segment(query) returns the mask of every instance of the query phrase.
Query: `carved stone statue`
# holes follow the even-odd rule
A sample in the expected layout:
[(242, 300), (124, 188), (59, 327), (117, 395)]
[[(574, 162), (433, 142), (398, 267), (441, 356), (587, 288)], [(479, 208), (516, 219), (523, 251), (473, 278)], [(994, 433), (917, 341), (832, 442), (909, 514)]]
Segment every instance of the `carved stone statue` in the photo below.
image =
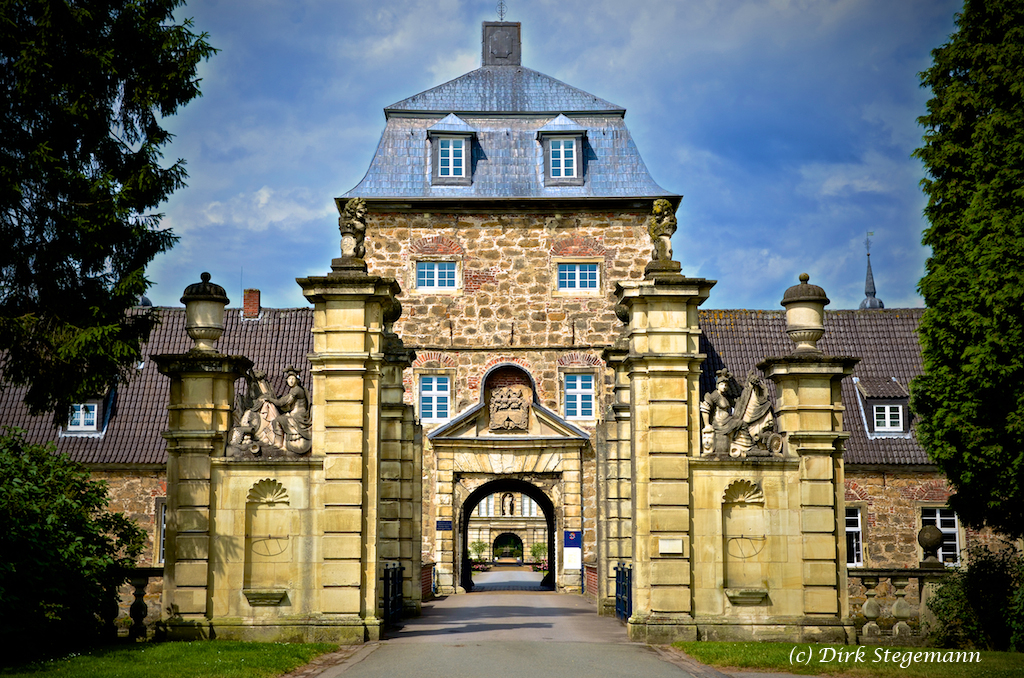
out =
[(510, 493), (504, 493), (501, 498), (501, 516), (510, 516), (514, 515), (514, 495)]
[(529, 413), (532, 402), (532, 392), (527, 386), (508, 386), (494, 389), (491, 394), (490, 405), (490, 420), (489, 429), (493, 431), (498, 430), (528, 430), (529, 422)]
[(654, 202), (652, 213), (647, 220), (647, 228), (653, 244), (652, 261), (671, 261), (673, 256), (671, 242), (671, 237), (677, 229), (677, 221), (671, 203), (665, 199), (659, 199)]
[(704, 423), (702, 434), (703, 455), (720, 457), (781, 456), (783, 438), (774, 430), (774, 415), (771, 401), (763, 380), (754, 370), (747, 374), (747, 382), (735, 403), (730, 397), (733, 380), (727, 368), (717, 371), (716, 390), (705, 395), (700, 407)]
[(247, 385), (246, 394), (239, 397), (235, 410), (236, 424), (230, 434), (227, 449), (228, 456), (268, 458), (309, 454), (311, 447), (311, 435), (312, 423), (309, 413), (309, 397), (300, 380), (297, 370), (290, 368), (285, 371), (288, 391), (280, 397), (275, 397), (270, 383), (263, 370), (252, 371), (246, 375)]
[(349, 258), (362, 259), (365, 254), (364, 242), (366, 229), (366, 219), (367, 209), (364, 198), (352, 198), (346, 203), (339, 220), (339, 228), (341, 236), (341, 252), (342, 258)]

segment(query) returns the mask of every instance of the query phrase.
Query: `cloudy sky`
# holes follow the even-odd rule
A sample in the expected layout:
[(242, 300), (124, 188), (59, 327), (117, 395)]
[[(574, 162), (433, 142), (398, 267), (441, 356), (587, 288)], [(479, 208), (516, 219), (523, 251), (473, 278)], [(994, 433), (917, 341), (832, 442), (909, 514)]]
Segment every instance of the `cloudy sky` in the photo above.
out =
[[(627, 108), (626, 122), (653, 177), (663, 188), (683, 195), (674, 247), (686, 275), (717, 280), (708, 308), (778, 308), (783, 291), (804, 271), (831, 296), (833, 309), (856, 307), (864, 296), (865, 233), (872, 230), (872, 263), (879, 296), (889, 308), (922, 305), (916, 290), (928, 251), (920, 245), (925, 200), (918, 184), (924, 170), (911, 155), (923, 133), (916, 122), (929, 96), (916, 75), (930, 64), (930, 51), (947, 40), (961, 2), (943, 0), (508, 0), (506, 20), (523, 24), (523, 64)], [(384, 126), (383, 107), (480, 67), (480, 22), (497, 20), (496, 0), (193, 0), (178, 16), (189, 16), (220, 52), (201, 68), (203, 96), (167, 122), (176, 137), (165, 156), (187, 159), (188, 185), (160, 209), (181, 242), (150, 265), (151, 299), (156, 305), (176, 305), (183, 289), (208, 270), (238, 306), (242, 287), (260, 287), (265, 307), (307, 306), (294, 278), (325, 274), (340, 249), (334, 198), (355, 186), (367, 169)]]

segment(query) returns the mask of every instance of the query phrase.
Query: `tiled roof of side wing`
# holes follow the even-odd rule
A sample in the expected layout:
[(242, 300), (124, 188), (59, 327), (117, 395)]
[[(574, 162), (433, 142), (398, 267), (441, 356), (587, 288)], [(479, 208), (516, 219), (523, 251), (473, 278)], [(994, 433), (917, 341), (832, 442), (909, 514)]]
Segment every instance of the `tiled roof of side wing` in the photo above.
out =
[[(148, 356), (187, 352), (193, 344), (185, 332), (184, 308), (159, 308), (161, 323), (154, 331), (144, 349), (145, 361), (133, 378), (118, 386), (112, 400), (112, 412), (103, 435), (60, 435), (53, 427), (49, 416), (31, 417), (22, 402), (23, 390), (9, 388), (0, 399), (0, 422), (26, 430), (28, 439), (35, 442), (56, 441), (57, 450), (80, 462), (90, 464), (166, 464), (166, 442), (160, 434), (167, 429), (167, 408), (170, 383)], [(232, 355), (244, 355), (254, 362), (254, 368), (266, 371), (277, 393), (285, 391), (283, 369), (293, 365), (300, 371), (305, 387), (310, 388), (308, 355), (312, 350), (312, 309), (264, 309), (258, 320), (242, 320), (239, 309), (228, 309), (225, 318), (225, 333), (215, 346), (220, 352)], [(238, 382), (236, 392), (244, 383)]]
[[(874, 383), (895, 378), (904, 389), (923, 369), (916, 330), (924, 309), (878, 309), (861, 311), (826, 311), (825, 334), (818, 345), (826, 354), (860, 357), (861, 361), (854, 369), (853, 376), (869, 380)], [(714, 390), (715, 371), (726, 366), (741, 383), (745, 375), (766, 357), (787, 355), (794, 347), (785, 333), (785, 316), (783, 311), (723, 310), (702, 310), (699, 317), (702, 330), (701, 350), (707, 354), (701, 379), (701, 393)], [(852, 379), (846, 379), (841, 388), (845, 408), (844, 425), (851, 435), (845, 446), (847, 463), (912, 465), (931, 463), (916, 438), (868, 438)]]
[(555, 118), (475, 117), (466, 119), (478, 135), (471, 168), (472, 184), (468, 186), (432, 185), (428, 165), (429, 148), (426, 130), (444, 116), (438, 115), (437, 119), (391, 117), (388, 122), (370, 167), (362, 181), (341, 198), (538, 198), (657, 197), (674, 195), (657, 185), (650, 175), (622, 118), (613, 116), (575, 115), (571, 120), (587, 130), (584, 185), (576, 186), (545, 186), (543, 155), (535, 133)]
[(484, 66), (448, 82), (405, 99), (385, 108), (387, 114), (394, 112), (434, 112), (521, 113), (596, 112), (626, 112), (623, 108), (544, 74), (522, 66)]

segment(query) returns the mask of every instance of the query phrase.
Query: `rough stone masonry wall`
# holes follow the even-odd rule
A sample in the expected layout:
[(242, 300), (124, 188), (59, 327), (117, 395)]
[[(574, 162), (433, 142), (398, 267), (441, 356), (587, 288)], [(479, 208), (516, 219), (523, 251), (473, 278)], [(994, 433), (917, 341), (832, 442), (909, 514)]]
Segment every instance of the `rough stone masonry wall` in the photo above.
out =
[[(481, 378), (491, 365), (513, 361), (526, 369), (536, 382), (540, 404), (562, 414), (559, 396), (559, 369), (592, 368), (596, 371), (596, 413), (603, 413), (611, 392), (611, 375), (600, 359), (601, 351), (616, 339), (624, 325), (613, 315), (615, 282), (642, 280), (645, 264), (651, 260), (651, 242), (645, 226), (647, 212), (629, 213), (586, 212), (567, 214), (438, 214), (370, 213), (366, 235), (366, 258), (370, 273), (396, 278), (402, 286), (403, 315), (394, 328), (408, 347), (417, 349), (418, 359), (413, 369), (406, 371), (406, 399), (413, 404), (415, 397), (413, 374), (415, 369), (449, 370), (452, 375), (452, 415), (480, 402)], [(453, 293), (425, 293), (415, 290), (416, 261), (455, 261), (460, 285)], [(598, 263), (599, 289), (596, 293), (568, 294), (557, 290), (557, 263)], [(592, 447), (583, 463), (584, 557), (592, 556), (596, 537), (596, 466)], [(436, 468), (429, 449), (424, 450), (424, 505), (432, 505)], [(424, 522), (424, 544), (432, 544), (434, 525), (427, 512)], [(573, 422), (589, 432), (594, 443), (594, 428), (591, 422)], [(425, 433), (435, 426), (425, 425)]]
[[(162, 469), (119, 469), (115, 471), (93, 469), (90, 476), (93, 480), (107, 482), (109, 500), (108, 507), (110, 511), (123, 513), (137, 524), (147, 535), (144, 550), (137, 562), (138, 567), (158, 567), (164, 564), (156, 560), (155, 550), (158, 538), (159, 527), (156, 521), (156, 511), (157, 499), (166, 498), (166, 470)], [(149, 612), (147, 623), (158, 620), (161, 612), (162, 578), (157, 578), (149, 582), (145, 598)], [(121, 590), (119, 619), (127, 620), (130, 606), (134, 600), (133, 589), (126, 584)], [(128, 621), (123, 621), (122, 628), (127, 628)]]

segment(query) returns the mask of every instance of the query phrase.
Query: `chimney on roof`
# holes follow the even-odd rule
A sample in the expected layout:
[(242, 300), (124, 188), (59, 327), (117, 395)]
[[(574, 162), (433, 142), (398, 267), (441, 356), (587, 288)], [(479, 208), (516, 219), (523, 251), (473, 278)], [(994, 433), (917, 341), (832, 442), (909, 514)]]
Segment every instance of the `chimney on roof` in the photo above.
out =
[(483, 29), (482, 49), (483, 55), (482, 66), (521, 66), (521, 22), (483, 22)]
[(261, 294), (259, 289), (244, 289), (243, 313), (242, 318), (259, 318), (261, 311)]

